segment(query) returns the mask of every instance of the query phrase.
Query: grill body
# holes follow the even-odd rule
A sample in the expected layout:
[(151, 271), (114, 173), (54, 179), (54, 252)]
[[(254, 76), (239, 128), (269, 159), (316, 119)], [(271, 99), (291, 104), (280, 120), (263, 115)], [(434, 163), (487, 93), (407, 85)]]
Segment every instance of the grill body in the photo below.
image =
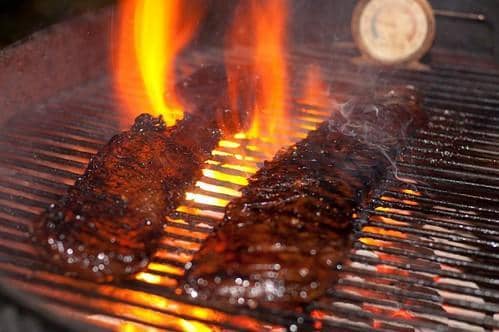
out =
[[(474, 69), (457, 64), (435, 65), (430, 71), (388, 70), (353, 64), (350, 60), (355, 54), (352, 48), (317, 49), (307, 48), (293, 50), (288, 57), (294, 68), (295, 96), (303, 76), (304, 65), (312, 62), (321, 66), (330, 87), (330, 97), (335, 97), (335, 87), (344, 85), (370, 87), (397, 84), (412, 84), (421, 91), (430, 121), (411, 141), (355, 221), (355, 241), (341, 278), (328, 297), (310, 305), (306, 314), (283, 312), (262, 308), (250, 310), (219, 303), (201, 303), (179, 294), (177, 288), (185, 265), (223, 215), (223, 206), (244, 183), (244, 179), (257, 169), (264, 157), (251, 147), (255, 142), (236, 140), (237, 145), (221, 144), (214, 152), (201, 181), (205, 185), (192, 188), (193, 197), (208, 197), (212, 199), (188, 200), (168, 219), (160, 248), (148, 270), (131, 280), (117, 284), (97, 284), (65, 277), (40, 260), (36, 249), (28, 239), (27, 230), (38, 214), (61, 195), (85, 169), (88, 160), (119, 128), (119, 105), (112, 89), (112, 81), (102, 60), (109, 51), (110, 9), (63, 24), (3, 53), (0, 64), (10, 74), (1, 78), (0, 86), (10, 84), (1, 97), (2, 112), (0, 136), (0, 276), (4, 291), (21, 303), (54, 320), (64, 315), (63, 323), (74, 328), (123, 328), (129, 325), (169, 330), (212, 329), (249, 330), (311, 328), (344, 330), (441, 331), (465, 330), (488, 331), (499, 328), (499, 138), (499, 71)], [(329, 111), (291, 99), (288, 105), (293, 114), (292, 140), (298, 140), (328, 115)], [(181, 76), (189, 75), (201, 63), (217, 62), (221, 58), (218, 50), (202, 49), (188, 52), (179, 65)], [(25, 71), (35, 79), (54, 72), (62, 73), (55, 80), (46, 80), (42, 87), (30, 86)], [(244, 51), (232, 56), (232, 61), (245, 63)], [(71, 53), (74, 48), (93, 48), (91, 57), (85, 52)], [(49, 62), (52, 56), (66, 59), (73, 53), (72, 61)], [(45, 55), (31, 54), (29, 49), (41, 47)], [(56, 44), (69, 35), (72, 45)], [(222, 192), (214, 192), (213, 186), (225, 188)], [(24, 58), (16, 68), (12, 64)], [(131, 81), (130, 93), (135, 94)]]

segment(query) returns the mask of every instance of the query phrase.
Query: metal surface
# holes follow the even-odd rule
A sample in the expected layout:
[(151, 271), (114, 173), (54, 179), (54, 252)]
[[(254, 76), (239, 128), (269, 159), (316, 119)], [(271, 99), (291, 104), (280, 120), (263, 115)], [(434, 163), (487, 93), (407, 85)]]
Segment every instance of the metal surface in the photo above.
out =
[[(220, 144), (207, 164), (201, 183), (188, 194), (188, 199), (168, 221), (161, 246), (148, 270), (131, 280), (117, 284), (97, 284), (65, 277), (40, 260), (27, 235), (28, 227), (42, 210), (61, 195), (83, 171), (90, 156), (118, 130), (118, 110), (109, 79), (105, 77), (66, 91), (42, 104), (12, 117), (0, 131), (0, 270), (4, 275), (2, 284), (42, 299), (45, 308), (57, 315), (64, 315), (69, 326), (75, 320), (106, 328), (149, 327), (172, 330), (217, 329), (263, 330), (269, 328), (335, 328), (339, 330), (385, 330), (404, 331), (465, 330), (488, 331), (499, 328), (499, 111), (499, 73), (477, 71), (449, 66), (426, 72), (397, 71), (387, 72), (351, 65), (348, 52), (333, 53), (309, 50), (296, 52), (289, 58), (296, 65), (312, 61), (319, 63), (329, 79), (332, 97), (339, 82), (376, 87), (382, 84), (411, 83), (424, 94), (425, 108), (431, 119), (427, 128), (422, 128), (396, 163), (396, 172), (392, 169), (356, 221), (356, 240), (342, 277), (327, 298), (311, 304), (307, 313), (282, 312), (266, 308), (247, 310), (220, 303), (199, 303), (180, 294), (177, 289), (185, 265), (223, 215), (223, 205), (234, 196), (246, 177), (255, 171), (262, 159), (258, 151), (259, 143), (236, 139)], [(294, 141), (329, 115), (327, 110), (290, 101), (290, 108), (296, 109)]]
[(61, 91), (70, 87), (77, 86), (83, 82), (95, 79), (108, 65), (108, 57), (113, 46), (110, 40), (112, 29), (113, 8), (109, 8), (86, 14), (71, 20), (63, 22), (36, 33), (26, 39), (4, 49), (0, 50), (0, 125), (13, 114), (32, 105), (43, 102)]

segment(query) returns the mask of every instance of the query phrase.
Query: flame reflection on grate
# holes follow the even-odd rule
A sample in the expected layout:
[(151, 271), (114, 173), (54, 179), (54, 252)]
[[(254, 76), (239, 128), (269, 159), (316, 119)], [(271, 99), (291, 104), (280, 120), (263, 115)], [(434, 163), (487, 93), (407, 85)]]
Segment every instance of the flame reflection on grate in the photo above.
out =
[[(414, 324), (431, 330), (436, 324), (465, 330), (484, 331), (480, 326), (485, 316), (481, 311), (461, 307), (463, 302), (474, 303), (480, 307), (485, 303), (482, 297), (461, 294), (462, 288), (479, 289), (477, 284), (470, 281), (464, 282), (457, 277), (443, 277), (447, 271), (462, 273), (461, 269), (445, 264), (446, 261), (455, 266), (456, 262), (472, 262), (472, 258), (464, 254), (456, 254), (456, 248), (477, 249), (452, 240), (422, 234), (418, 234), (418, 230), (427, 228), (451, 235), (466, 235), (462, 230), (455, 230), (426, 225), (420, 226), (409, 221), (417, 217), (417, 210), (420, 205), (419, 199), (424, 199), (425, 194), (416, 190), (404, 188), (391, 191), (379, 197), (380, 205), (374, 205), (367, 223), (361, 230), (352, 257), (352, 261), (346, 263), (344, 276), (340, 280), (333, 296), (333, 304), (335, 310), (315, 310), (312, 316), (318, 320), (317, 325), (322, 321), (343, 322), (342, 310), (352, 310), (358, 312), (358, 316), (349, 317), (352, 322), (364, 327), (370, 326), (375, 329), (411, 330)], [(425, 302), (438, 297), (443, 305), (438, 307)], [(434, 244), (432, 249), (424, 248), (420, 241)], [(362, 312), (370, 312), (371, 316), (365, 316)], [(429, 307), (422, 311), (420, 305)], [(393, 280), (399, 281), (396, 288)], [(446, 285), (459, 286), (454, 289)], [(411, 280), (418, 280), (417, 285)], [(415, 181), (407, 181), (411, 185)], [(406, 208), (393, 207), (398, 205)], [(400, 230), (406, 228), (406, 233)], [(349, 299), (344, 302), (340, 299)], [(426, 261), (430, 256), (430, 262)]]

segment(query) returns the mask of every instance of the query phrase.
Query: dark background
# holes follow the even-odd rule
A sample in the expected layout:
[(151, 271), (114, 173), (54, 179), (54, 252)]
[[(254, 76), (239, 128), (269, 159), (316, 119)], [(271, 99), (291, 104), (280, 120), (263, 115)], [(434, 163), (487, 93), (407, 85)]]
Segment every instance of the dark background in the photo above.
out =
[[(444, 10), (465, 13), (484, 14), (487, 21), (479, 22), (471, 20), (451, 18), (437, 15), (437, 34), (434, 48), (439, 50), (446, 49), (455, 54), (463, 54), (488, 55), (499, 59), (499, 0), (429, 0), (433, 7), (437, 10)], [(70, 17), (114, 3), (117, 0), (0, 0), (0, 49), (27, 36), (37, 30)], [(327, 47), (338, 41), (351, 41), (350, 24), (352, 10), (357, 0), (290, 0), (291, 4), (290, 29), (293, 40), (299, 44), (308, 43)], [(184, 0), (190, 2), (201, 2), (208, 8), (207, 15), (200, 30), (200, 39), (212, 45), (218, 46), (223, 43), (224, 33), (234, 8), (239, 0)]]
[(115, 2), (114, 0), (0, 0), (0, 49), (25, 37), (33, 32), (51, 24), (58, 22), (62, 20), (82, 13), (89, 10), (93, 10)]

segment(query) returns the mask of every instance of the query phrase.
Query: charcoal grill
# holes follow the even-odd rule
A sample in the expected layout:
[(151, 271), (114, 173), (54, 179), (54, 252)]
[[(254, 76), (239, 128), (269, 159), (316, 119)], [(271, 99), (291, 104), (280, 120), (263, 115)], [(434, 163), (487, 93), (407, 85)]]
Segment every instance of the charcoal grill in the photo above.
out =
[[(223, 215), (223, 208), (264, 159), (258, 148), (262, 143), (238, 137), (220, 142), (205, 166), (203, 179), (187, 194), (186, 200), (168, 220), (160, 249), (146, 271), (131, 280), (115, 284), (96, 284), (63, 276), (39, 259), (37, 251), (28, 240), (27, 229), (41, 211), (54, 201), (82, 174), (91, 155), (119, 130), (119, 105), (113, 93), (111, 79), (102, 63), (112, 45), (107, 38), (111, 29), (112, 9), (108, 9), (59, 25), (3, 52), (0, 57), (1, 88), (0, 104), (4, 110), (0, 117), (0, 287), (4, 294), (40, 317), (73, 329), (118, 329), (124, 331), (146, 328), (165, 330), (306, 330), (311, 329), (367, 331), (491, 331), (499, 328), (499, 68), (489, 65), (486, 69), (457, 63), (434, 64), (430, 71), (376, 69), (350, 62), (356, 51), (351, 47), (295, 49), (288, 57), (299, 75), (303, 63), (318, 63), (327, 76), (331, 96), (335, 96), (335, 87), (343, 85), (370, 87), (395, 84), (413, 84), (424, 95), (424, 107), (430, 118), (428, 126), (420, 129), (357, 217), (355, 241), (339, 282), (326, 298), (311, 304), (304, 313), (286, 312), (265, 308), (252, 310), (215, 303), (198, 302), (181, 294), (177, 289), (185, 265)], [(290, 140), (298, 140), (329, 115), (330, 111), (292, 98), (288, 104), (294, 115)], [(184, 77), (194, 71), (200, 64), (220, 61), (219, 50), (199, 48), (183, 58), (179, 66)], [(232, 55), (232, 61), (244, 63), (245, 59), (240, 53)], [(50, 48), (57, 44), (57, 56)], [(70, 43), (61, 43), (70, 35)], [(134, 94), (132, 81), (129, 94)]]

